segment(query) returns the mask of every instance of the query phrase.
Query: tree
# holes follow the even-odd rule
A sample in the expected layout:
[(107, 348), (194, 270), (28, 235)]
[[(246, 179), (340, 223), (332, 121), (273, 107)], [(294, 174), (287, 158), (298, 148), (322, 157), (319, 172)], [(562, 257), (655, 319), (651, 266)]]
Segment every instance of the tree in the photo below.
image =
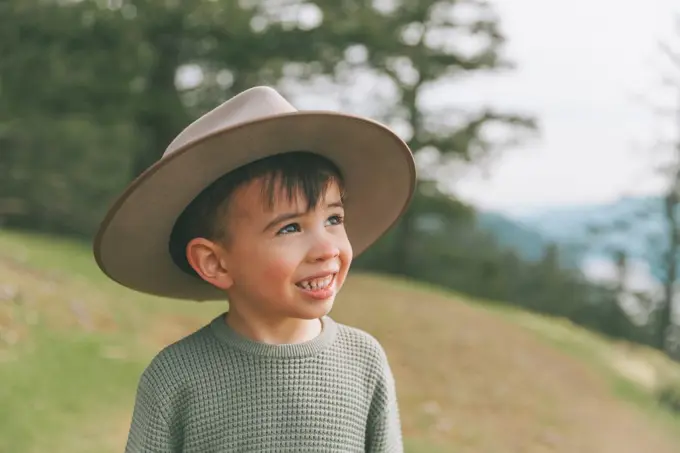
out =
[[(383, 121), (396, 127), (406, 129), (405, 137), (416, 156), (427, 154), (434, 157), (428, 168), (421, 168), (421, 182), (432, 181), (441, 182), (451, 175), (447, 168), (451, 162), (479, 163), (490, 158), (507, 143), (500, 143), (488, 137), (490, 129), (501, 126), (530, 130), (536, 127), (532, 119), (513, 114), (501, 112), (489, 107), (474, 111), (456, 109), (453, 101), (439, 110), (427, 109), (423, 104), (423, 98), (427, 91), (466, 75), (511, 67), (500, 55), (504, 38), (498, 28), (498, 20), (487, 2), (475, 0), (438, 0), (385, 3), (383, 9), (367, 6), (376, 2), (316, 1), (325, 17), (330, 17), (335, 25), (327, 30), (343, 29), (358, 56), (349, 62), (346, 58), (335, 70), (336, 81), (343, 87), (353, 82), (352, 75), (362, 71), (371, 73), (377, 83), (388, 85), (392, 94), (390, 102), (383, 99), (379, 115)], [(414, 253), (416, 231), (414, 211), (408, 210), (397, 226), (391, 262), (393, 273), (408, 274), (409, 262)], [(477, 42), (477, 47), (471, 51), (461, 44), (465, 39)], [(350, 3), (357, 9), (353, 15), (343, 11)], [(420, 186), (416, 196), (423, 196)]]
[[(45, 229), (60, 233), (90, 234), (102, 214), (101, 210), (124, 185), (158, 159), (175, 134), (191, 120), (239, 91), (257, 84), (275, 85), (295, 65), (306, 68), (297, 78), (332, 72), (353, 38), (328, 20), (325, 24), (304, 22), (295, 11), (315, 4), (302, 1), (217, 1), (97, 0), (65, 1), (23, 0), (0, 3), (0, 173), (0, 214), (10, 226)], [(346, 19), (352, 17), (351, 5), (346, 4), (341, 11)], [(62, 193), (60, 203), (55, 202), (55, 194)], [(78, 210), (84, 217), (71, 215)]]
[[(287, 66), (297, 63), (316, 63), (323, 57), (328, 64), (334, 64), (334, 55), (342, 55), (346, 37), (333, 28), (329, 35), (319, 33), (319, 26), (305, 27), (290, 11), (303, 6), (305, 1), (230, 1), (84, 0), (76, 2), (27, 0), (2, 3), (0, 7), (2, 30), (0, 34), (0, 78), (6, 111), (14, 117), (38, 113), (42, 115), (88, 115), (99, 124), (123, 117), (137, 128), (137, 143), (130, 158), (130, 178), (134, 177), (158, 159), (175, 134), (199, 114), (238, 92), (257, 84), (276, 85)], [(317, 64), (314, 68), (318, 74), (327, 68)], [(332, 55), (326, 51), (330, 46), (339, 49)], [(328, 37), (328, 43), (318, 40)]]
[[(651, 304), (650, 310), (657, 315), (652, 321), (654, 327), (653, 342), (656, 347), (672, 355), (677, 355), (680, 351), (673, 350), (680, 332), (673, 322), (673, 309), (676, 302), (676, 289), (678, 281), (678, 262), (680, 256), (680, 179), (680, 103), (672, 108), (652, 106), (653, 112), (672, 121), (678, 135), (674, 141), (666, 144), (662, 139), (654, 148), (665, 152), (667, 159), (657, 170), (666, 179), (665, 189), (658, 199), (647, 202), (637, 208), (634, 212), (630, 212), (605, 224), (592, 225), (590, 230), (592, 242), (597, 248), (615, 252), (626, 259), (631, 252), (627, 248), (629, 244), (622, 244), (616, 234), (630, 234), (636, 227), (652, 219), (660, 221), (662, 229), (647, 233), (644, 255), (638, 257), (647, 261), (653, 269), (658, 269), (655, 276), (662, 286), (662, 295), (655, 303), (649, 304), (648, 299), (654, 295), (634, 294), (625, 289), (625, 281), (619, 282), (619, 297), (634, 297), (640, 299), (640, 305)], [(663, 77), (664, 85), (675, 92), (675, 96), (667, 98), (680, 100), (680, 55), (669, 42), (660, 42), (659, 46), (664, 57), (674, 70), (674, 74)], [(677, 20), (680, 27), (680, 15)]]
[[(678, 217), (680, 208), (680, 102), (671, 116), (678, 134), (676, 140), (670, 147), (670, 159), (660, 170), (667, 177), (666, 190), (662, 197), (662, 218), (666, 229), (661, 234), (661, 241), (656, 238), (651, 238), (655, 246), (661, 244), (662, 250), (656, 258), (661, 261), (663, 272), (661, 280), (663, 287), (663, 297), (656, 310), (657, 316), (655, 324), (655, 345), (661, 349), (672, 355), (677, 355), (680, 351), (671, 350), (676, 341), (678, 327), (673, 322), (673, 309), (676, 302), (676, 289), (678, 277), (678, 261), (680, 257), (680, 221)], [(668, 42), (660, 42), (660, 49), (670, 62), (677, 74), (665, 78), (665, 83), (676, 92), (675, 99), (680, 100), (680, 56)], [(675, 19), (680, 26), (680, 15)]]

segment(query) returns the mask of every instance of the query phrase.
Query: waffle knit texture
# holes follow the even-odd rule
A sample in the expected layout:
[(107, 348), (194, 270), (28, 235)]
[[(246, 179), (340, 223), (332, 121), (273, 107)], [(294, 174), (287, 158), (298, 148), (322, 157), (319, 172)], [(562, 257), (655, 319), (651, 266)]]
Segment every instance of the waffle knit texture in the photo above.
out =
[(403, 452), (400, 421), (393, 377), (384, 350), (374, 338), (361, 330), (337, 323), (329, 317), (324, 317), (322, 333), (311, 341), (298, 344), (272, 345), (255, 342), (238, 334), (227, 325), (222, 314), (199, 330), (162, 350), (143, 372), (139, 382), (126, 453), (299, 452)]

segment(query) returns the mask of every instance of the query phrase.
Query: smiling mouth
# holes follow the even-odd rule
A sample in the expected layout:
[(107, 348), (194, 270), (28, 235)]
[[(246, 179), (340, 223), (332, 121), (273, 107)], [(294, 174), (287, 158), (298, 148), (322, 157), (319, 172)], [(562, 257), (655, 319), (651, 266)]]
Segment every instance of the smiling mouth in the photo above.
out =
[(335, 279), (336, 273), (332, 273), (324, 277), (310, 279), (302, 281), (296, 283), (296, 286), (304, 290), (311, 291), (325, 290), (331, 287)]

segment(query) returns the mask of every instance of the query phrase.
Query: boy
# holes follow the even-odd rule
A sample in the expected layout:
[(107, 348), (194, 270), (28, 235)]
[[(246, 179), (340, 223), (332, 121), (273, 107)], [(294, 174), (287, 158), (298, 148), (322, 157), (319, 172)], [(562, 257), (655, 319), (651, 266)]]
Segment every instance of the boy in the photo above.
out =
[(272, 88), (257, 87), (241, 93), (192, 123), (171, 143), (162, 158), (132, 183), (106, 215), (93, 248), (98, 265), (111, 279), (138, 291), (174, 298), (197, 300), (229, 300), (229, 309), (192, 334), (160, 351), (140, 377), (126, 452), (403, 452), (394, 380), (384, 351), (372, 335), (337, 323), (328, 315), (348, 272), (353, 257), (367, 248), (396, 221), (412, 197), (415, 179), (414, 161), (408, 147), (390, 130), (370, 120), (336, 113), (297, 111)]

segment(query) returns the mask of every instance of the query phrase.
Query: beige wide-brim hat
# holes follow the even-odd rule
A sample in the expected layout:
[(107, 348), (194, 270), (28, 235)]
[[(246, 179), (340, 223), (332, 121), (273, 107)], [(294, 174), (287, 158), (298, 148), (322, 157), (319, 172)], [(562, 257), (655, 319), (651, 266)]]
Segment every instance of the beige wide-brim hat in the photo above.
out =
[(253, 161), (279, 153), (302, 150), (318, 153), (334, 162), (342, 173), (346, 186), (345, 227), (356, 257), (392, 226), (407, 207), (413, 195), (416, 176), (413, 156), (408, 146), (390, 129), (370, 119), (327, 111), (298, 111), (275, 90), (268, 87), (255, 87), (240, 93), (192, 123), (173, 140), (160, 159), (130, 184), (107, 213), (94, 240), (94, 256), (99, 267), (111, 279), (134, 290), (159, 296), (200, 301), (226, 299), (224, 292), (201, 280), (182, 271), (172, 260), (169, 250), (169, 238), (177, 218), (189, 203), (206, 187), (224, 174)]

